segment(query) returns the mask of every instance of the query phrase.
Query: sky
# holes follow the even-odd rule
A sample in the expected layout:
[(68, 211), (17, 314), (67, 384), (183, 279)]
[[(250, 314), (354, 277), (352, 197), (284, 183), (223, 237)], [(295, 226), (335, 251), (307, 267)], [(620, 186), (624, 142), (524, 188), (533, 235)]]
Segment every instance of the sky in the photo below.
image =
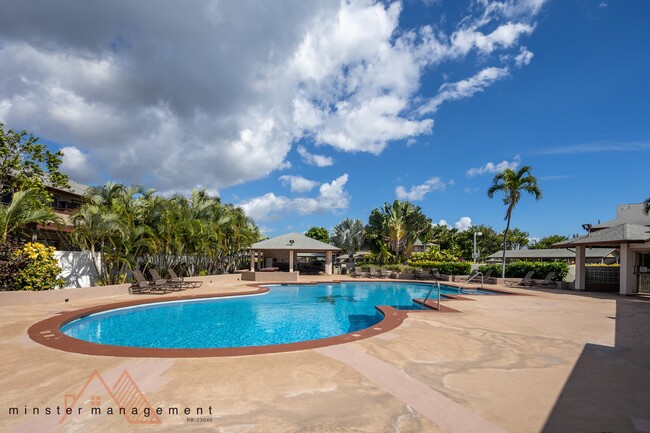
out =
[(312, 0), (254, 1), (199, 0), (192, 2), (115, 0), (38, 2), (31, 0), (0, 0), (0, 121), (8, 128), (31, 131), (53, 150), (64, 151), (62, 171), (79, 182), (95, 185), (109, 181), (147, 185), (163, 194), (184, 193), (198, 187), (244, 208), (267, 236), (306, 231), (312, 226), (331, 228), (345, 218), (367, 219), (372, 210), (396, 199), (413, 201), (436, 223), (464, 229), (481, 223), (503, 230), (505, 208), (499, 196), (489, 200), (486, 192), (498, 170), (531, 166), (544, 196), (539, 202), (526, 195), (514, 211), (512, 224), (536, 238), (554, 234), (582, 233), (581, 224), (614, 219), (616, 204), (641, 202), (650, 196), (647, 167), (650, 155), (650, 5), (647, 0), (605, 1), (581, 0), (405, 0), (401, 2)]

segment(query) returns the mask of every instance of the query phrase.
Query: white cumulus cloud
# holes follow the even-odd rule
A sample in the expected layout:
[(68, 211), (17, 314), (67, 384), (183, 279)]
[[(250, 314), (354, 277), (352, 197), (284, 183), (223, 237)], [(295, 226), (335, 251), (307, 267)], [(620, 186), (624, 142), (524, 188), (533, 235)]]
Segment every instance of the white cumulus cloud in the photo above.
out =
[(298, 154), (299, 154), (304, 162), (310, 165), (314, 165), (318, 167), (325, 167), (330, 166), (334, 164), (333, 158), (327, 156), (316, 154), (311, 153), (303, 146), (298, 146), (297, 149)]
[(284, 175), (279, 178), (283, 185), (289, 185), (291, 192), (307, 192), (311, 190), (318, 185), (317, 181), (310, 180), (300, 176)]
[(471, 227), (472, 225), (472, 221), (470, 217), (464, 216), (459, 219), (459, 221), (455, 222), (454, 225), (459, 231), (464, 231)]
[(480, 175), (488, 173), (497, 173), (502, 171), (507, 168), (514, 170), (520, 165), (521, 161), (520, 156), (516, 155), (511, 161), (504, 160), (498, 163), (488, 162), (484, 166), (467, 170), (466, 174), (469, 176), (473, 176)]
[(444, 190), (449, 185), (453, 185), (453, 180), (446, 182), (442, 181), (440, 177), (434, 177), (419, 185), (414, 185), (408, 191), (402, 186), (398, 186), (395, 191), (397, 199), (401, 200), (418, 201), (423, 199), (426, 194), (430, 192)]
[(276, 219), (288, 214), (296, 214), (303, 215), (323, 213), (340, 211), (348, 208), (349, 204), (349, 193), (343, 188), (348, 180), (348, 174), (345, 174), (328, 183), (323, 183), (319, 188), (319, 194), (315, 197), (301, 197), (291, 198), (284, 196), (279, 196), (271, 192), (261, 196), (249, 199), (238, 204), (243, 208), (247, 215), (253, 218), (256, 222), (272, 220)]
[[(432, 132), (434, 122), (430, 115), (444, 102), (472, 96), (508, 74), (510, 66), (528, 64), (530, 55), (518, 50), (523, 39), (535, 30), (534, 18), (547, 0), (479, 0), (461, 14), (446, 33), (427, 24), (408, 28), (400, 25), (404, 4), (400, 2), (329, 0), (271, 2), (263, 7), (255, 0), (232, 2), (197, 0), (190, 7), (172, 0), (159, 0), (154, 8), (137, 1), (99, 0), (86, 4), (65, 0), (35, 5), (27, 1), (7, 2), (0, 17), (0, 121), (15, 129), (28, 129), (44, 139), (74, 147), (93, 161), (101, 161), (106, 175), (129, 183), (144, 183), (163, 191), (188, 190), (197, 185), (219, 189), (261, 178), (289, 166), (287, 159), (296, 143), (332, 147), (340, 151), (380, 154), (391, 142), (412, 139)], [(443, 62), (456, 60), (479, 53), (481, 64), (511, 52), (508, 64), (486, 68), (462, 81), (444, 84), (432, 101), (422, 100), (423, 77)], [(304, 148), (301, 157), (314, 166), (333, 165), (332, 157), (312, 154)], [(65, 165), (83, 177), (82, 165), (69, 160)]]
[(87, 153), (85, 153), (73, 146), (62, 147), (61, 150), (64, 155), (61, 162), (60, 170), (62, 173), (67, 175), (73, 180), (81, 182), (92, 182), (98, 180), (98, 171), (97, 167), (93, 161), (91, 161)]

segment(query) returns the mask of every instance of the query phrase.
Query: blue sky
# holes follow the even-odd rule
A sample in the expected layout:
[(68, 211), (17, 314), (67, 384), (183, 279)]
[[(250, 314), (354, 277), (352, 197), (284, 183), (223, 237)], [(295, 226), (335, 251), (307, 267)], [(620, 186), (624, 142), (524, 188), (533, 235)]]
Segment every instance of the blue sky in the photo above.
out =
[[(650, 54), (649, 1), (415, 1), (396, 3), (322, 1), (310, 3), (205, 2), (190, 11), (164, 1), (152, 12), (151, 3), (105, 2), (81, 8), (66, 0), (57, 8), (22, 2), (0, 18), (0, 70), (0, 118), (8, 127), (31, 130), (53, 147), (65, 150), (64, 169), (75, 179), (89, 183), (116, 181), (147, 184), (164, 193), (189, 191), (197, 185), (220, 195), (224, 201), (242, 205), (269, 236), (316, 226), (330, 228), (345, 217), (367, 219), (371, 210), (397, 198), (410, 199), (435, 221), (463, 228), (470, 224), (488, 224), (501, 231), (505, 208), (499, 199), (488, 200), (485, 192), (498, 168), (531, 165), (545, 197), (539, 202), (525, 196), (515, 211), (512, 223), (534, 237), (579, 233), (581, 224), (614, 218), (615, 204), (641, 202), (649, 196), (646, 167), (650, 151)], [(10, 22), (11, 14), (25, 16), (26, 26)]]

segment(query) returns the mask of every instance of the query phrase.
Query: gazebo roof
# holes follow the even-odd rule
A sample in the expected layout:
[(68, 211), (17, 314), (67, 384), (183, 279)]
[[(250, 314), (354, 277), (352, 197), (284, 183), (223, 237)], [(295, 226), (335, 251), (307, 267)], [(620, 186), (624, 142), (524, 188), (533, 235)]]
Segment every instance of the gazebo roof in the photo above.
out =
[(626, 242), (641, 243), (650, 241), (650, 227), (644, 225), (630, 224), (622, 224), (617, 226), (606, 228), (596, 231), (592, 231), (590, 234), (552, 245), (556, 248), (579, 246), (591, 246), (618, 245)]
[(341, 250), (334, 246), (308, 237), (302, 234), (296, 233), (290, 233), (284, 235), (258, 242), (252, 245), (249, 249), (252, 250), (289, 250), (314, 252), (331, 251), (336, 252)]

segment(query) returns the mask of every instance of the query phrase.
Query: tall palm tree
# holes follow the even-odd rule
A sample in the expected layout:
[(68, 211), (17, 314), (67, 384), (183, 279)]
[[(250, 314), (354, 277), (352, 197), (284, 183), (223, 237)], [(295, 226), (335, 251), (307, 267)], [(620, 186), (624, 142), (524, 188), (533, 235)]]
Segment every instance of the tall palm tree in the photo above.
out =
[(399, 262), (399, 254), (402, 248), (407, 247), (409, 234), (407, 228), (406, 218), (409, 210), (409, 202), (400, 202), (396, 200), (392, 205), (385, 204), (383, 211), (385, 216), (384, 223), (384, 229), (385, 239), (395, 252), (395, 258), (396, 262)]
[(487, 191), (488, 197), (493, 198), (495, 193), (501, 191), (504, 195), (503, 201), (507, 208), (505, 219), (507, 223), (506, 227), (503, 233), (502, 270), (502, 278), (505, 278), (505, 254), (507, 237), (513, 211), (524, 192), (533, 195), (537, 201), (542, 198), (542, 193), (537, 183), (537, 179), (532, 175), (530, 166), (524, 166), (516, 172), (508, 167), (494, 176), (492, 185)]
[(11, 203), (7, 207), (0, 205), (0, 242), (4, 243), (10, 235), (18, 232), (29, 224), (50, 221), (50, 222), (61, 223), (61, 218), (53, 212), (51, 208), (42, 206), (38, 200), (39, 196), (34, 190), (17, 191), (13, 194)]
[(354, 253), (360, 249), (363, 245), (365, 228), (362, 220), (346, 218), (337, 225), (333, 227), (331, 240), (334, 245), (340, 248), (348, 254), (352, 258)]

